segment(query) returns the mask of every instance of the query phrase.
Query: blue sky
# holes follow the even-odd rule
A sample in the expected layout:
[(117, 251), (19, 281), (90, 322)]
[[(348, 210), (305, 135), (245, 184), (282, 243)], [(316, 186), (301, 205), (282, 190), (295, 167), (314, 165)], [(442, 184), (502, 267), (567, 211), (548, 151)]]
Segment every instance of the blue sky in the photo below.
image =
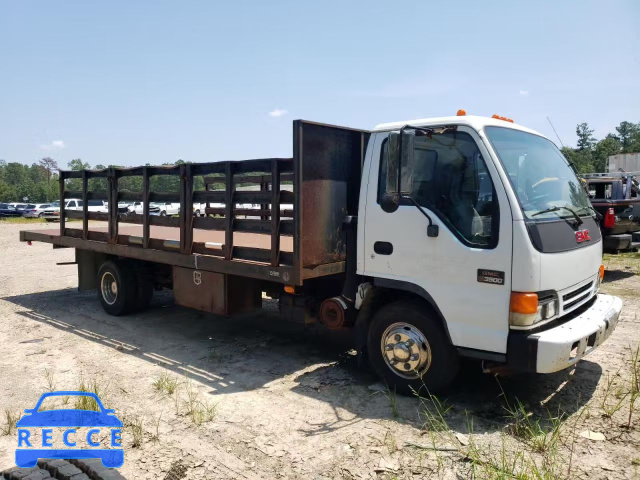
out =
[(480, 115), (502, 114), (557, 140), (546, 120), (549, 115), (565, 144), (575, 144), (575, 124), (586, 120), (601, 138), (623, 120), (640, 122), (640, 1), (551, 1), (385, 2), (327, 1), (311, 2), (79, 1), (0, 1), (0, 159), (30, 163), (50, 155), (62, 166), (78, 156), (88, 163), (129, 165), (172, 162), (180, 158), (195, 162), (291, 155), (291, 120), (299, 118), (368, 129), (381, 122), (454, 114), (459, 107)]

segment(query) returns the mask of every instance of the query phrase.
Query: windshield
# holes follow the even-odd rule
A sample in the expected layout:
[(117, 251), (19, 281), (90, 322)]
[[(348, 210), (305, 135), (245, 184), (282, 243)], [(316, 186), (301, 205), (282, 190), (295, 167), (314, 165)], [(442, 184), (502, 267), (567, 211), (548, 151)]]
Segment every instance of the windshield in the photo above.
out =
[(573, 218), (576, 214), (582, 217), (594, 215), (586, 193), (566, 159), (552, 142), (540, 136), (513, 129), (500, 127), (486, 127), (485, 131), (509, 177), (512, 186), (517, 196), (522, 209), (527, 219), (534, 220), (547, 220), (560, 218)]

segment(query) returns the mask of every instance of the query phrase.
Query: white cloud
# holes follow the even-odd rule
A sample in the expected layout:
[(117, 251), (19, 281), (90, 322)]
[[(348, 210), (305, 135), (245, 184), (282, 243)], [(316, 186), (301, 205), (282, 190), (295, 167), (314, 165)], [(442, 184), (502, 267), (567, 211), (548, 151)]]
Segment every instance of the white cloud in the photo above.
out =
[(522, 96), (527, 96), (529, 95), (529, 91), (527, 90), (519, 90), (519, 94)]
[(285, 109), (280, 109), (276, 108), (268, 113), (270, 117), (281, 117), (287, 114), (289, 112)]
[(44, 144), (39, 147), (43, 150), (54, 150), (61, 149), (65, 148), (65, 143), (61, 140), (54, 140), (48, 144)]

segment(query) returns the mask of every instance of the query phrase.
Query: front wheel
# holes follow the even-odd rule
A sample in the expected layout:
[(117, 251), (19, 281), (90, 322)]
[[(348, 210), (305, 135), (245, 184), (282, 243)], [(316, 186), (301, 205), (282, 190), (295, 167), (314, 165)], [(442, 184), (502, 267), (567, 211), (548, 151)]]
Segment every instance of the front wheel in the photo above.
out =
[(373, 368), (389, 387), (399, 392), (407, 394), (418, 392), (422, 395), (444, 391), (450, 385), (458, 371), (458, 355), (449, 341), (439, 320), (426, 304), (418, 301), (399, 301), (384, 306), (375, 314), (369, 327), (367, 347), (370, 361)]

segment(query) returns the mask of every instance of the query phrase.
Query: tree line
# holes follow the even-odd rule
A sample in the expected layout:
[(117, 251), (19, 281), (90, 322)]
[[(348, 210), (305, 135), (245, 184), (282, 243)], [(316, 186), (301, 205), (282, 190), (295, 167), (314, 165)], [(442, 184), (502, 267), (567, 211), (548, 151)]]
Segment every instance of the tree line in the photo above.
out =
[(579, 173), (605, 172), (607, 168), (607, 160), (609, 156), (622, 153), (633, 153), (640, 152), (640, 123), (635, 123), (623, 121), (615, 128), (616, 133), (609, 133), (603, 139), (598, 140), (593, 136), (594, 130), (586, 123), (578, 124), (576, 128), (577, 143), (575, 148), (565, 147), (561, 148), (562, 153), (575, 167)]
[[(622, 121), (615, 129), (615, 133), (610, 133), (599, 141), (593, 136), (594, 130), (586, 123), (578, 124), (576, 128), (577, 143), (576, 148), (566, 147), (561, 148), (562, 153), (575, 167), (579, 173), (598, 172), (606, 172), (608, 156), (616, 154), (640, 152), (640, 123)], [(0, 202), (22, 201), (26, 197), (28, 202), (40, 203), (59, 200), (58, 164), (53, 158), (46, 157), (29, 166), (21, 163), (0, 160)], [(178, 176), (151, 176), (150, 187), (153, 192), (179, 192), (179, 180)], [(137, 176), (119, 178), (119, 189), (137, 192), (142, 191), (142, 178)], [(89, 179), (89, 190), (96, 192), (104, 191), (106, 200), (108, 184), (105, 178)], [(90, 164), (74, 158), (66, 165), (69, 170), (79, 170), (91, 168)], [(81, 191), (81, 179), (69, 179), (66, 185), (67, 190)], [(201, 191), (204, 187), (203, 177), (195, 177), (194, 188)], [(97, 164), (94, 169), (105, 169), (104, 165)], [(173, 165), (183, 164), (185, 160), (178, 160)]]
[[(0, 202), (23, 202), (25, 197), (29, 203), (42, 203), (54, 201), (59, 199), (59, 185), (58, 164), (54, 159), (47, 157), (29, 166), (15, 162), (8, 163), (0, 159)], [(164, 175), (150, 177), (150, 190), (157, 192), (179, 192), (180, 180), (177, 175)], [(120, 190), (142, 192), (142, 178), (138, 176), (120, 177), (118, 186)], [(104, 199), (107, 200), (108, 182), (107, 178), (90, 178), (88, 184), (88, 189), (93, 192), (104, 192)], [(74, 159), (67, 163), (67, 169), (72, 170), (90, 169), (92, 165), (79, 159)], [(82, 191), (82, 184), (80, 179), (68, 179), (65, 183), (65, 190)], [(194, 188), (200, 190), (204, 189), (204, 181), (202, 177), (195, 177), (194, 182)], [(99, 164), (92, 168), (99, 170), (107, 168), (106, 166)], [(178, 159), (174, 164), (162, 164), (165, 165), (178, 165), (186, 162)], [(116, 164), (108, 167), (118, 167)]]

